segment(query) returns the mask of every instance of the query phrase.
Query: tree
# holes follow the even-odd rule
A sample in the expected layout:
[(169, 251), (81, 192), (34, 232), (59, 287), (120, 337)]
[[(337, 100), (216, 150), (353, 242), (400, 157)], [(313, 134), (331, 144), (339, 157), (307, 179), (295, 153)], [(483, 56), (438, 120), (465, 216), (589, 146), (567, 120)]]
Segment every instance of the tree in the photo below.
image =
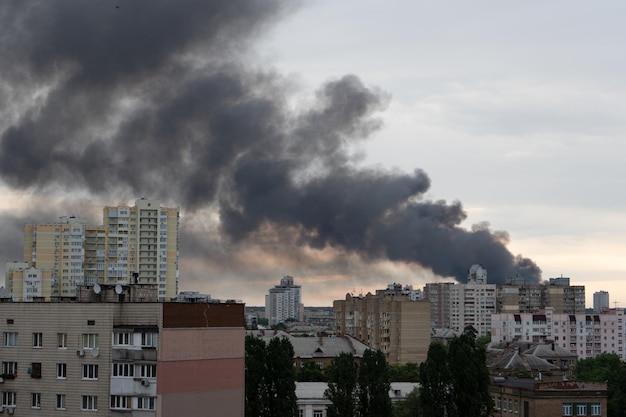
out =
[(295, 372), (293, 368), (293, 348), (288, 339), (280, 338), (273, 338), (267, 345), (262, 339), (252, 336), (246, 336), (245, 345), (246, 354), (245, 361), (246, 370), (245, 375), (245, 417), (278, 417), (295, 415), (297, 411), (297, 400), (295, 392)]
[(600, 382), (607, 382), (607, 417), (622, 417), (626, 416), (626, 393), (624, 389), (626, 386), (626, 364), (615, 354), (603, 353), (594, 358), (588, 358), (578, 361), (576, 369), (576, 378), (581, 381)]
[(357, 407), (359, 416), (364, 417), (392, 417), (392, 407), (391, 400), (389, 396), (390, 385), (388, 365), (384, 353), (379, 350), (374, 351), (369, 349), (365, 351), (358, 370), (358, 386), (357, 391), (358, 399), (358, 403)]
[(245, 415), (249, 417), (256, 416), (262, 417), (267, 415), (267, 409), (268, 401), (266, 383), (266, 357), (267, 355), (266, 344), (262, 339), (248, 335), (245, 339)]
[(390, 381), (397, 382), (420, 382), (419, 373), (419, 365), (413, 362), (409, 362), (404, 365), (393, 365), (389, 366)]
[(357, 409), (356, 407), (357, 397), (356, 393), (357, 383), (357, 367), (352, 353), (343, 352), (336, 358), (332, 361), (330, 366), (326, 370), (329, 382), (325, 395), (331, 402), (327, 410), (327, 417), (355, 417)]
[(467, 416), (486, 417), (491, 416), (493, 409), (493, 401), (489, 391), (490, 378), (485, 364), (486, 354), (483, 346), (476, 346), (475, 339), (475, 333), (465, 331), (461, 336), (453, 339), (450, 343), (448, 351), (448, 365), (451, 378), (451, 394), (454, 406), (449, 412), (449, 416)]
[(426, 360), (420, 364), (420, 372), (421, 386), (419, 391), (419, 395), (423, 406), (423, 415), (426, 417), (438, 417), (447, 415), (448, 409), (451, 405), (451, 400), (450, 396), (451, 388), (451, 379), (448, 368), (447, 348), (440, 342), (434, 342), (430, 344)]
[(268, 392), (268, 403), (269, 415), (274, 417), (291, 416), (297, 414), (297, 400), (295, 392), (295, 371), (293, 365), (293, 361), (294, 351), (291, 342), (286, 338), (272, 338), (267, 346), (267, 350), (266, 367), (267, 367), (266, 384)]
[(393, 405), (393, 417), (416, 417), (421, 416), (421, 403), (419, 393), (419, 389), (415, 388), (406, 398), (405, 400), (399, 401)]
[(322, 369), (313, 361), (304, 362), (300, 371), (297, 376), (298, 382), (323, 382), (328, 381)]

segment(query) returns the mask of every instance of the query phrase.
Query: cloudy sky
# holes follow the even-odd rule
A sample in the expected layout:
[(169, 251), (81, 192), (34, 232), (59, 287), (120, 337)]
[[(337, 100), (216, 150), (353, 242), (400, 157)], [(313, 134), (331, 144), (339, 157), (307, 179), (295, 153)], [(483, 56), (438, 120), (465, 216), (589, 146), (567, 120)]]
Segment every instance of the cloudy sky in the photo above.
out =
[(277, 1), (98, 1), (58, 0), (54, 2), (29, 0), (0, 3), (0, 260), (21, 259), (21, 230), (25, 222), (52, 220), (71, 213), (100, 223), (101, 205), (131, 203), (142, 195), (181, 208), (181, 290), (198, 290), (219, 298), (238, 298), (250, 305), (262, 305), (265, 292), (287, 273), (302, 285), (305, 305), (327, 305), (347, 292), (372, 291), (394, 281), (419, 286), (438, 279), (461, 280), (471, 263), (483, 263), (493, 283), (519, 274), (532, 283), (562, 275), (587, 288), (588, 305), (593, 291), (610, 290), (611, 300), (626, 306), (625, 209), (625, 82), (623, 4), (619, 2), (473, 2)]

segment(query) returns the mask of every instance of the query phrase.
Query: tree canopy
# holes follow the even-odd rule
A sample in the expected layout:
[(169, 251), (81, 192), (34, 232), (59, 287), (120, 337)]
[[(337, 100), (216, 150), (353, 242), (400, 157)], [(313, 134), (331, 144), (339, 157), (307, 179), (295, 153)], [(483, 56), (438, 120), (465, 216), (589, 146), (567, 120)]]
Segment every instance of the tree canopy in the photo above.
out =
[(420, 396), (425, 417), (431, 417), (446, 415), (453, 417), (469, 415), (469, 416), (484, 417), (490, 416), (494, 406), (489, 391), (489, 375), (485, 363), (485, 352), (484, 347), (475, 345), (475, 332), (465, 331), (462, 335), (453, 339), (448, 347), (438, 342), (432, 343), (429, 348), (426, 361), (420, 365), (420, 373), (421, 383)]
[(295, 392), (295, 372), (293, 368), (294, 349), (289, 340), (285, 338), (273, 338), (267, 345), (263, 340), (253, 336), (246, 336), (245, 343), (246, 356), (245, 360), (246, 370), (245, 416), (250, 417), (278, 417), (295, 415), (297, 411), (297, 400)]
[(607, 417), (626, 417), (626, 364), (615, 354), (603, 353), (594, 358), (588, 358), (578, 361), (576, 369), (576, 378), (581, 381), (600, 382), (607, 382)]

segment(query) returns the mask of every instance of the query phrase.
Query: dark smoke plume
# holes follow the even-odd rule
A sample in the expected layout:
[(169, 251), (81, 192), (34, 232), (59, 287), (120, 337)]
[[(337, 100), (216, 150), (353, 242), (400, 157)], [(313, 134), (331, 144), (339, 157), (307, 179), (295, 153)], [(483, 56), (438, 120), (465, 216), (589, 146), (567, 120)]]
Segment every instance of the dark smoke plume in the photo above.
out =
[(220, 210), (220, 233), (231, 242), (246, 242), (261, 230), (270, 229), (301, 246), (319, 249), (333, 247), (368, 260), (384, 259), (421, 265), (441, 276), (465, 280), (467, 268), (474, 263), (484, 264), (493, 283), (517, 274), (537, 283), (541, 271), (530, 259), (513, 256), (506, 248), (507, 236), (483, 226), (468, 230), (459, 227), (466, 216), (460, 202), (426, 201), (422, 198), (431, 182), (420, 169), (410, 174), (359, 167), (350, 150), (354, 142), (365, 139), (381, 125), (376, 113), (384, 109), (389, 99), (385, 93), (365, 86), (357, 76), (347, 75), (322, 85), (313, 104), (295, 111), (288, 103), (293, 94), (288, 80), (273, 70), (260, 68), (252, 63), (252, 41), (291, 9), (295, 2), (274, 0), (136, 0), (119, 2), (70, 0), (21, 1), (7, 0), (0, 3), (0, 115), (0, 174), (3, 181), (15, 189), (82, 191), (98, 197), (114, 196), (116, 201), (125, 197), (145, 195), (176, 203), (189, 213), (209, 207)]

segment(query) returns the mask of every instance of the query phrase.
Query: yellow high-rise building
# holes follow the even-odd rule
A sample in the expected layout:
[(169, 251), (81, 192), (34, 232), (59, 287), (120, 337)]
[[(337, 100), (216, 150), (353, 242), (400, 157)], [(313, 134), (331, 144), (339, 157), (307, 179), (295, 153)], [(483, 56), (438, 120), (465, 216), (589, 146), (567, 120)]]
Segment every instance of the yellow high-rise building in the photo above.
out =
[[(135, 206), (106, 206), (103, 211), (103, 225), (87, 225), (86, 222), (75, 217), (62, 217), (58, 223), (34, 224), (26, 225), (24, 229), (24, 260), (29, 268), (34, 268), (50, 279), (31, 280), (31, 282), (49, 283), (50, 289), (31, 290), (43, 297), (76, 297), (76, 285), (145, 283), (158, 285), (159, 300), (165, 300), (177, 297), (179, 270), (179, 209), (161, 207), (159, 200), (147, 200), (142, 198), (136, 201)], [(7, 295), (22, 297), (24, 285), (22, 275), (11, 272), (7, 264), (7, 277), (11, 274), (11, 282), (7, 279)]]

